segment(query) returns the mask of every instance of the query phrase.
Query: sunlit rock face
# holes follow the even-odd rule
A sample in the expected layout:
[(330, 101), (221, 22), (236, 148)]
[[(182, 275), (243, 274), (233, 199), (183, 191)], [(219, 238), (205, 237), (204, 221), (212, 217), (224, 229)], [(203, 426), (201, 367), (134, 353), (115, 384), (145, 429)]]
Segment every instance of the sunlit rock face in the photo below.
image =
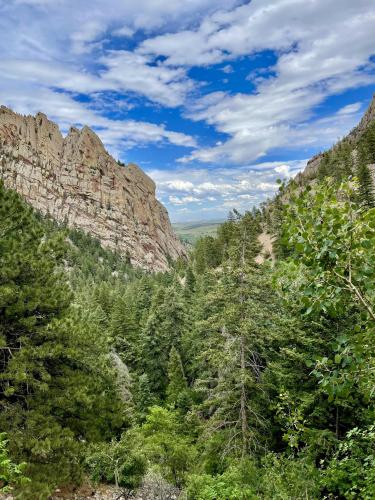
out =
[(2, 106), (0, 110), (0, 175), (3, 179), (6, 187), (16, 190), (29, 203), (40, 212), (72, 227), (79, 228), (97, 238), (104, 246), (129, 256), (133, 265), (156, 271), (167, 269), (169, 261), (185, 255), (185, 250), (173, 231), (166, 209), (155, 197), (155, 184), (140, 168), (133, 164), (121, 166), (107, 153), (99, 137), (88, 126), (81, 129), (71, 128), (67, 136), (63, 137), (57, 125), (40, 112), (35, 116), (22, 116)]

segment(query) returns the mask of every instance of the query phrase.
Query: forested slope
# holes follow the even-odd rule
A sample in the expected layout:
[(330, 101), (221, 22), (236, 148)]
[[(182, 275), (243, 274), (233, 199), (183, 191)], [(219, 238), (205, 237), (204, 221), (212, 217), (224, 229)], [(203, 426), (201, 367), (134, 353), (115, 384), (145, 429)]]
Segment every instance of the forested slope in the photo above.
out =
[[(0, 426), (9, 441), (0, 453), (0, 473), (19, 498), (47, 498), (56, 487), (77, 485), (84, 480), (118, 485), (124, 497), (143, 483), (151, 492), (147, 498), (169, 498), (176, 494), (191, 500), (357, 498), (375, 498), (374, 349), (375, 319), (375, 221), (374, 192), (368, 165), (375, 163), (374, 126), (371, 122), (357, 143), (332, 149), (314, 183), (281, 185), (279, 194), (269, 205), (241, 214), (233, 211), (216, 235), (199, 239), (188, 262), (178, 261), (168, 273), (148, 274), (133, 270), (125, 260), (103, 249), (87, 236), (61, 228), (35, 215), (15, 194), (0, 187), (0, 313), (1, 365)], [(267, 254), (262, 265), (256, 262), (261, 249), (258, 238), (264, 232), (272, 234), (278, 259), (273, 263)]]

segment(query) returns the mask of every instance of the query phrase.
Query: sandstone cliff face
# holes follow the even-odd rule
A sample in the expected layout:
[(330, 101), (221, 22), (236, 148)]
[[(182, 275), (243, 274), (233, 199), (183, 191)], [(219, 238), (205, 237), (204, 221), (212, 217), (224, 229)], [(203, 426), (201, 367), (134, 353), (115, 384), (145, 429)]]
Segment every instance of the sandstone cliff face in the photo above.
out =
[(155, 197), (155, 184), (140, 168), (133, 164), (122, 167), (106, 152), (98, 136), (86, 126), (81, 130), (72, 127), (65, 139), (56, 125), (40, 112), (35, 117), (18, 115), (2, 105), (0, 109), (0, 175), (7, 187), (15, 190), (23, 196), (25, 200), (42, 213), (68, 225), (81, 229), (99, 239), (104, 246), (130, 256), (132, 264), (151, 270), (164, 270), (168, 268), (168, 258), (173, 260), (186, 254), (184, 248), (172, 230), (167, 211)]

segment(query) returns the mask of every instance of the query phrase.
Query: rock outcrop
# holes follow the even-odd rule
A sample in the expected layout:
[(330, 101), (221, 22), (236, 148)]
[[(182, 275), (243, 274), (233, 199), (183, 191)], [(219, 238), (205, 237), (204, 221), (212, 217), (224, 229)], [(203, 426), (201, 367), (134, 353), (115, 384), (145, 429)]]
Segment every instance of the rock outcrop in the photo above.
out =
[(63, 137), (57, 125), (40, 112), (35, 116), (22, 116), (1, 105), (0, 110), (0, 176), (7, 187), (15, 190), (38, 211), (72, 227), (79, 228), (97, 238), (103, 246), (129, 256), (134, 265), (155, 271), (167, 269), (169, 261), (185, 255), (185, 250), (172, 229), (166, 209), (155, 197), (155, 183), (135, 164), (120, 166), (106, 151), (99, 137), (89, 128), (85, 126), (80, 130), (72, 127), (67, 136)]

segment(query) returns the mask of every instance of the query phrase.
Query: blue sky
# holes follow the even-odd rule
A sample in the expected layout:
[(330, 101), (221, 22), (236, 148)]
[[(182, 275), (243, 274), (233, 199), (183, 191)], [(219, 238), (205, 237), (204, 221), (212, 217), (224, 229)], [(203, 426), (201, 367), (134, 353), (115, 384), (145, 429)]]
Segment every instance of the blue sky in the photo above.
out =
[(277, 178), (289, 178), (303, 168), (308, 158), (333, 144), (357, 123), (370, 101), (375, 88), (375, 0), (255, 0), (248, 2), (233, 0), (183, 0), (176, 2), (155, 0), (0, 0), (0, 102), (25, 115), (43, 111), (65, 131), (72, 125), (88, 125), (94, 128), (115, 158), (137, 163), (156, 181), (158, 197), (166, 206), (173, 221), (221, 219), (234, 207), (243, 212), (273, 194)]

